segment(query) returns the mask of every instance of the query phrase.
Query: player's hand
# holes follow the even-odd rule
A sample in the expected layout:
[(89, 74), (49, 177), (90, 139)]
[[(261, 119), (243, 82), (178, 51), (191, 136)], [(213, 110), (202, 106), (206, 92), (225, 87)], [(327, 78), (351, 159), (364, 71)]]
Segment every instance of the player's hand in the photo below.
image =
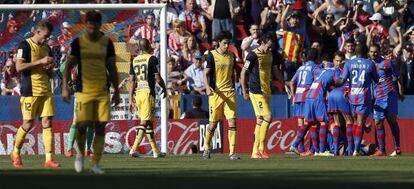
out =
[(209, 96), (213, 94), (214, 92), (212, 88), (210, 87), (206, 87), (206, 94)]
[(118, 106), (120, 102), (120, 98), (119, 91), (115, 91), (112, 97), (111, 103), (112, 102), (115, 106)]
[(363, 128), (365, 132), (366, 133), (370, 133), (370, 132), (372, 128), (371, 129), (372, 125), (369, 123), (364, 126), (363, 127)]
[(250, 100), (249, 94), (247, 92), (243, 92), (243, 96), (244, 100)]
[(53, 63), (53, 57), (47, 56), (45, 57), (41, 59), (40, 59), (39, 63), (42, 65), (47, 65)]
[(405, 98), (405, 95), (402, 93), (400, 93), (399, 98), (401, 102), (403, 102)]
[(162, 98), (165, 99), (167, 96), (167, 92), (166, 88), (162, 88), (161, 92), (159, 93), (162, 94)]
[(133, 99), (130, 99), (129, 108), (130, 113), (134, 113), (135, 109), (135, 103)]
[(67, 87), (63, 87), (62, 90), (62, 98), (64, 102), (69, 103), (70, 101), (70, 95), (69, 91)]

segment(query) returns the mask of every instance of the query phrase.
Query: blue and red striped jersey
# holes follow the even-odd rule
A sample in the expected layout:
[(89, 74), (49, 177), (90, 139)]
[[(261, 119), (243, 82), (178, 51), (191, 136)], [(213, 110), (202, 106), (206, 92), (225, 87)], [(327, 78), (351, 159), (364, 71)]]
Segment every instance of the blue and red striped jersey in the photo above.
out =
[(335, 74), (336, 75), (341, 73), (334, 68), (323, 68), (321, 72), (318, 77), (315, 78), (311, 86), (307, 95), (307, 99), (316, 99), (325, 101), (325, 98), (328, 90), (334, 83)]
[(316, 65), (313, 61), (309, 61), (304, 64), (305, 65), (300, 66), (293, 77), (291, 81), (296, 87), (296, 91), (293, 100), (295, 103), (300, 102), (304, 102), (306, 98), (306, 95), (308, 91), (310, 86), (312, 83), (314, 79), (315, 69), (318, 65)]
[(382, 99), (387, 97), (389, 93), (396, 92), (397, 92), (397, 86), (395, 85), (394, 78), (396, 78), (399, 76), (399, 72), (395, 69), (393, 64), (392, 64), (391, 60), (387, 59), (384, 60), (382, 59), (376, 63), (376, 69), (378, 73), (379, 77), (379, 82), (376, 84), (374, 84), (374, 96), (377, 100), (378, 98)]
[(360, 58), (353, 58), (355, 59), (348, 60), (345, 64), (344, 71), (341, 76), (341, 79), (349, 79), (351, 87), (350, 96), (350, 103), (354, 105), (358, 105), (371, 103), (372, 96), (371, 87), (373, 81), (377, 84), (379, 77), (374, 62), (368, 59)]

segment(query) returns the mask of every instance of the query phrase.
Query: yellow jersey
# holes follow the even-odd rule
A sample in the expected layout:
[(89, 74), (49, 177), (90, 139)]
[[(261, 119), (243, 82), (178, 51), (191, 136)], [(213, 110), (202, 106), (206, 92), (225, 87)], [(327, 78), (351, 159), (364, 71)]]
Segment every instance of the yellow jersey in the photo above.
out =
[[(51, 88), (50, 80), (50, 76), (41, 68), (37, 68), (21, 72), (21, 96), (45, 96), (52, 95)], [(46, 44), (39, 45), (34, 42), (30, 38), (20, 43), (17, 52), (17, 59), (21, 60), (25, 63), (32, 63), (37, 61), (47, 56), (53, 56), (50, 47)]]
[(97, 41), (91, 41), (88, 37), (86, 33), (77, 38), (73, 41), (71, 45), (71, 56), (78, 60), (78, 65), (77, 66), (78, 70), (76, 88), (76, 92), (80, 92), (84, 93), (95, 94), (107, 91), (109, 90), (108, 71), (108, 59), (115, 56), (115, 52), (113, 44), (111, 40), (107, 37), (102, 35)]
[(210, 86), (215, 90), (222, 91), (229, 91), (234, 90), (234, 74), (235, 58), (234, 54), (228, 51), (224, 54), (220, 54), (217, 50), (211, 50), (206, 57), (207, 65), (206, 63), (206, 68), (210, 68), (212, 70), (210, 70), (208, 78)]

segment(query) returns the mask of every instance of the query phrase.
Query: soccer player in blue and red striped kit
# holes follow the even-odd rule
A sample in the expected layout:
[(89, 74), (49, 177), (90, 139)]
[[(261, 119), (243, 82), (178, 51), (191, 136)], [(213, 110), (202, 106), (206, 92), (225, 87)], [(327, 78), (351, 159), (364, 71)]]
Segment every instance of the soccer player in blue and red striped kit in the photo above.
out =
[[(332, 116), (334, 121), (334, 125), (332, 129), (333, 143), (332, 147), (331, 152), (336, 155), (338, 154), (338, 149), (340, 129), (340, 116), (344, 117), (346, 124), (346, 132), (347, 144), (346, 155), (352, 155), (354, 148), (353, 135), (352, 131), (353, 123), (353, 119), (351, 113), (349, 99), (347, 98), (349, 90), (349, 82), (345, 81), (345, 83), (340, 87), (334, 89), (329, 93), (328, 98), (328, 113)], [(334, 58), (333, 60), (335, 68), (338, 72), (342, 73), (345, 61), (345, 54), (339, 51), (334, 54)], [(338, 76), (337, 80), (340, 75), (336, 75)]]
[(354, 149), (353, 156), (358, 156), (360, 151), (362, 138), (363, 134), (363, 127), (365, 124), (367, 118), (372, 111), (372, 95), (371, 88), (372, 82), (378, 83), (379, 77), (374, 62), (368, 59), (361, 57), (366, 53), (362, 51), (357, 51), (357, 58), (352, 59), (346, 62), (344, 67), (344, 71), (340, 77), (335, 83), (340, 86), (348, 79), (349, 79), (351, 87), (350, 96), (351, 109), (353, 114), (356, 115), (356, 121), (354, 135)]
[[(379, 46), (375, 45), (371, 45), (369, 51), (369, 59), (375, 62), (376, 67), (379, 77), (379, 82), (374, 85), (374, 95), (375, 99), (374, 106), (374, 115), (376, 130), (376, 136), (378, 144), (378, 149), (372, 156), (385, 156), (385, 138), (384, 119), (386, 119), (391, 129), (394, 140), (395, 151), (393, 154), (397, 155), (401, 155), (400, 144), (400, 133), (399, 126), (397, 121), (398, 107), (398, 95), (402, 101), (404, 99), (404, 95), (402, 91), (397, 89), (401, 89), (402, 81), (399, 75), (399, 70), (395, 68), (391, 60), (381, 58), (379, 50)], [(396, 85), (393, 78), (396, 78), (398, 82), (398, 87)]]
[[(298, 119), (298, 125), (297, 134), (295, 139), (291, 146), (290, 151), (298, 154), (304, 151), (303, 142), (303, 138), (307, 131), (307, 125), (304, 121), (304, 116), (303, 112), (304, 108), (305, 100), (315, 76), (320, 72), (320, 66), (317, 64), (315, 62), (318, 56), (318, 51), (312, 48), (307, 50), (306, 57), (307, 61), (297, 70), (290, 83), (291, 92), (295, 94), (293, 100), (293, 112), (294, 116)], [(311, 127), (312, 132), (315, 129), (315, 133), (317, 128), (312, 128)], [(300, 149), (297, 148), (300, 146)]]

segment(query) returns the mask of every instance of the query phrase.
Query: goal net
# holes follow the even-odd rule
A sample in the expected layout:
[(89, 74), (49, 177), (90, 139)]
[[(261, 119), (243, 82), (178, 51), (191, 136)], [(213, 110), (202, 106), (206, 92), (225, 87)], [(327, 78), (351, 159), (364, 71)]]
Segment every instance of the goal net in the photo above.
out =
[[(36, 23), (41, 20), (46, 19), (53, 23), (54, 27), (52, 34), (48, 43), (52, 49), (55, 65), (56, 63), (52, 84), (52, 89), (55, 95), (60, 95), (61, 92), (62, 72), (66, 63), (66, 58), (70, 52), (70, 45), (71, 41), (85, 32), (84, 27), (84, 15), (89, 10), (99, 10), (102, 14), (102, 24), (101, 31), (113, 41), (116, 55), (116, 65), (118, 70), (119, 80), (119, 88), (121, 92), (121, 104), (117, 107), (111, 107), (112, 120), (126, 121), (128, 126), (132, 128), (140, 117), (135, 114), (131, 114), (129, 110), (129, 98), (128, 91), (130, 87), (128, 81), (130, 62), (136, 55), (140, 53), (136, 43), (138, 39), (143, 38), (150, 40), (153, 49), (152, 52), (160, 61), (159, 67), (162, 77), (166, 80), (166, 20), (164, 4), (55, 4), (51, 5), (37, 4), (32, 4), (28, 5), (0, 5), (0, 49), (0, 65), (4, 65), (7, 61), (15, 52), (20, 42), (31, 36)], [(160, 99), (157, 94), (156, 103), (156, 116), (158, 127), (156, 135), (160, 144), (162, 152), (167, 152), (167, 109), (166, 99)], [(56, 117), (65, 119), (73, 114), (70, 108), (65, 108), (61, 109), (57, 108)], [(132, 144), (133, 137), (126, 137), (126, 143)], [(16, 114), (16, 122), (18, 119), (18, 114)]]

